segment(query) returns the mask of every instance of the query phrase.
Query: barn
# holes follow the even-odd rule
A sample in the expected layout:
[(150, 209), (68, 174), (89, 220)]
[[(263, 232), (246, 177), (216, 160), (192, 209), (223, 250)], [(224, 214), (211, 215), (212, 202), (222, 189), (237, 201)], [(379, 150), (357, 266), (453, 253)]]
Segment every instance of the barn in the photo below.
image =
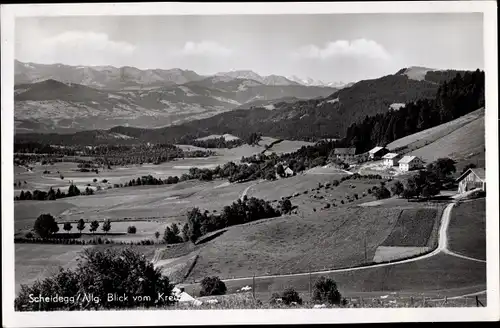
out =
[(485, 168), (470, 168), (465, 172), (456, 180), (458, 183), (458, 193), (463, 193), (470, 190), (478, 188), (486, 192), (486, 183)]
[(384, 165), (391, 167), (397, 165), (398, 161), (401, 157), (399, 154), (395, 153), (387, 153), (382, 157), (384, 160)]
[(369, 158), (372, 159), (378, 159), (380, 158), (387, 153), (388, 153), (388, 150), (384, 147), (376, 146), (378, 147), (375, 147), (369, 151)]

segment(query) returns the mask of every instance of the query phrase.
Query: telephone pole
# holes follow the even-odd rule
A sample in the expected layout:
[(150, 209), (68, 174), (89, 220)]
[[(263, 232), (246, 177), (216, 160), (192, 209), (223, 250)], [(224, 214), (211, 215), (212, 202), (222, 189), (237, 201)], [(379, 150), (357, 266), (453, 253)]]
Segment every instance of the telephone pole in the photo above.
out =
[(311, 293), (312, 289), (312, 285), (311, 287), (312, 282), (311, 279), (312, 281), (311, 274), (311, 269), (309, 265), (309, 292), (310, 300), (312, 300), (312, 295)]
[(364, 238), (364, 250), (365, 260), (365, 264), (367, 261), (367, 252), (366, 237), (366, 233), (365, 231)]

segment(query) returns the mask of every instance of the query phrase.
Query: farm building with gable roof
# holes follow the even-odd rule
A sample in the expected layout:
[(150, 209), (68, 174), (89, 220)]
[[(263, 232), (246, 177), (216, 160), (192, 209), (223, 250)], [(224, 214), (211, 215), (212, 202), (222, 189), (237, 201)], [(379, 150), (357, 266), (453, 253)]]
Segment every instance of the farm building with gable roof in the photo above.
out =
[(401, 159), (401, 155), (396, 153), (387, 153), (382, 157), (384, 160), (384, 165), (392, 167), (397, 165), (399, 159)]
[(356, 148), (335, 148), (334, 151), (334, 156), (342, 160), (349, 160), (353, 159), (356, 153)]
[(470, 190), (475, 189), (480, 189), (484, 191), (486, 190), (486, 183), (485, 168), (469, 168), (466, 172), (461, 175), (456, 181), (459, 183), (458, 190), (459, 193), (463, 193)]
[(399, 167), (401, 171), (406, 172), (411, 171), (411, 170), (420, 168), (423, 166), (423, 162), (419, 157), (413, 156), (405, 156), (397, 163), (399, 163)]
[(388, 153), (388, 151), (385, 147), (377, 146), (369, 151), (369, 158), (372, 159), (378, 159), (380, 158), (387, 153)]

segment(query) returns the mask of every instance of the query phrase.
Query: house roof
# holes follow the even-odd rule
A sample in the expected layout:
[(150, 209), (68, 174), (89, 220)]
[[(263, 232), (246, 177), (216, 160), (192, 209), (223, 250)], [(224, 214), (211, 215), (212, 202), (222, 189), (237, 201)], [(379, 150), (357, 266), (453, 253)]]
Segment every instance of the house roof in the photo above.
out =
[(334, 150), (334, 154), (337, 155), (341, 155), (346, 154), (351, 155), (355, 155), (356, 149), (357, 148), (335, 148)]
[(457, 182), (460, 181), (472, 172), (473, 173), (480, 179), (483, 181), (487, 180), (486, 179), (485, 172), (485, 168), (470, 168), (465, 172), (464, 172), (460, 177), (456, 179)]
[(415, 156), (405, 156), (400, 160), (397, 162), (400, 164), (408, 164), (413, 161), (419, 158)]
[(386, 147), (382, 147), (378, 146), (374, 148), (369, 151), (370, 154), (374, 154), (380, 151), (381, 150), (382, 150)]
[(399, 156), (399, 154), (395, 153), (389, 153), (385, 154), (382, 158), (387, 159), (393, 159)]

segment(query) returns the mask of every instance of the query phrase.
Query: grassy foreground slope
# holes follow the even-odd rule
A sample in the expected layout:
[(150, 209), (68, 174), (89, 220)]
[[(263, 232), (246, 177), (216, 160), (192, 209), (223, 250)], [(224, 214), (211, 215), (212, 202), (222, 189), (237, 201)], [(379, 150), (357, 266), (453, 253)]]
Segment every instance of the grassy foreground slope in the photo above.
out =
[(453, 251), (463, 255), (479, 259), (486, 260), (486, 204), (485, 199), (479, 199), (462, 203), (455, 206), (452, 210), (450, 224), (448, 232), (449, 238), (449, 248)]
[(399, 213), (399, 209), (375, 208), (364, 209), (358, 208), (340, 208), (334, 211), (324, 211), (304, 218), (294, 215), (259, 221), (248, 224), (232, 227), (201, 249), (197, 263), (189, 279), (199, 280), (206, 276), (215, 274), (224, 278), (271, 274), (282, 274), (320, 270), (325, 268), (354, 266), (365, 262), (364, 239), (366, 233), (367, 261), (371, 261), (377, 247), (390, 233)]
[[(485, 139), (485, 118), (482, 116), (431, 143), (410, 153), (412, 155), (421, 157), (425, 161), (429, 163), (441, 157), (448, 157), (452, 158), (458, 162), (469, 162), (473, 156), (478, 159), (476, 161), (478, 167), (484, 167)], [(483, 160), (479, 160), (481, 156)]]
[[(327, 276), (333, 278), (336, 282), (342, 295), (347, 297), (362, 296), (366, 297), (382, 295), (389, 293), (396, 293), (402, 295), (427, 296), (461, 295), (486, 290), (486, 264), (458, 258), (443, 254), (439, 254), (431, 258), (419, 261), (377, 268), (368, 268), (354, 271), (326, 274), (317, 274), (297, 276), (262, 278), (257, 278), (255, 283), (256, 291), (256, 297), (265, 300), (269, 299), (272, 293), (282, 291), (289, 286), (293, 286), (305, 299), (308, 295), (309, 279), (313, 281), (320, 276)], [(228, 293), (236, 292), (237, 289), (247, 285), (252, 286), (252, 278), (244, 280), (226, 281)]]
[(410, 135), (396, 140), (388, 144), (387, 149), (391, 150), (402, 147), (408, 147), (408, 149), (412, 149), (419, 148), (429, 143), (436, 141), (441, 138), (469, 123), (479, 118), (484, 118), (485, 113), (485, 109), (482, 108), (451, 121)]

